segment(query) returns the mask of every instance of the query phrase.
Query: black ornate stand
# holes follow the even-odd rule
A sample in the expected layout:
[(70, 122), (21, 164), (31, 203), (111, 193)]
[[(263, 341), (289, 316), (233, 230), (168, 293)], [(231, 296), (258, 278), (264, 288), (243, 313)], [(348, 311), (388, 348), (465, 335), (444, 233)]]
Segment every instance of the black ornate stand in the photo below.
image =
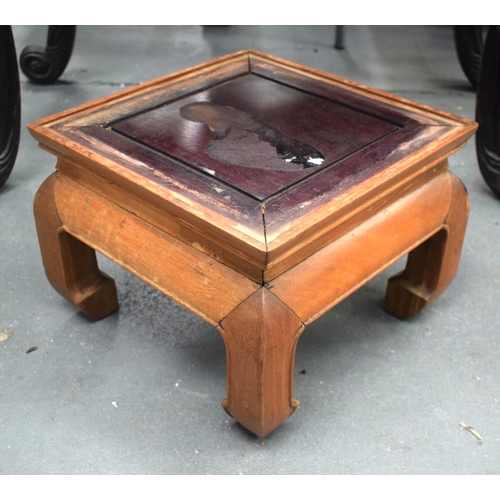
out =
[(19, 144), (20, 132), (21, 111), (19, 77), (16, 53), (11, 27), (7, 25), (0, 25), (0, 66), (1, 70), (0, 75), (0, 188), (4, 185), (10, 175), (16, 159)]
[(32, 46), (27, 46), (22, 52), (20, 58), (20, 63), (23, 73), (32, 81), (39, 84), (47, 84), (54, 83), (63, 73), (70, 59), (73, 49), (76, 32), (76, 26), (49, 26), (46, 47)]
[[(21, 109), (19, 76), (15, 46), (11, 26), (5, 25), (0, 25), (0, 188), (6, 183), (13, 168), (18, 150), (20, 135)], [(64, 71), (71, 57), (76, 33), (76, 26), (49, 26), (46, 47), (28, 46), (21, 52), (20, 63), (23, 73), (33, 82), (39, 84), (47, 84), (54, 83)]]
[(480, 124), (476, 135), (476, 150), (480, 171), (485, 181), (499, 199), (500, 197), (500, 26), (491, 26), (488, 31), (484, 46), (478, 84), (476, 107), (476, 121)]

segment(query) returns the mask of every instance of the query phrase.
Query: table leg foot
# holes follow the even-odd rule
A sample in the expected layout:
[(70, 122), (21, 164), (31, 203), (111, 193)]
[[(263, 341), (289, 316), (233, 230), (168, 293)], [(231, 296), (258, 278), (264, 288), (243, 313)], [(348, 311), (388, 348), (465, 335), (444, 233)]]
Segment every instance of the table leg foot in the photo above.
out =
[(99, 270), (94, 250), (70, 234), (66, 232), (57, 212), (57, 208), (54, 199), (54, 184), (56, 180), (56, 174), (52, 174), (42, 185), (35, 196), (34, 209), (35, 219), (43, 263), (47, 277), (54, 288), (64, 297), (75, 305), (88, 316), (93, 319), (100, 319), (112, 313), (118, 309), (118, 299), (114, 281)]
[(268, 290), (262, 287), (245, 300), (222, 321), (218, 328), (225, 342), (227, 355), (228, 377), (228, 397), (223, 402), (224, 409), (241, 424), (255, 434), (263, 438), (281, 424), (298, 407), (298, 402), (292, 398), (293, 370), (296, 345), (298, 338), (304, 327), (299, 318), (280, 300)]
[(451, 191), (450, 208), (443, 228), (408, 254), (406, 268), (400, 273), (389, 279), (386, 292), (384, 307), (388, 312), (401, 319), (406, 319), (415, 315), (436, 298), (449, 284), (455, 275), (457, 270), (469, 212), (469, 199), (464, 186), (460, 180), (450, 173)]

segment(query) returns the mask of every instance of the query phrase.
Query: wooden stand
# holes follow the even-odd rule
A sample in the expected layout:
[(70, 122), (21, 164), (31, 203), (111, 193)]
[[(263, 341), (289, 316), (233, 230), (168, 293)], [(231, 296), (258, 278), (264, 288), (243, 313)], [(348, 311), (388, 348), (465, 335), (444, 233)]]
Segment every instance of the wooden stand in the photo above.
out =
[(385, 310), (403, 319), (413, 316), (445, 290), (456, 272), (467, 220), (468, 198), (462, 183), (447, 170), (447, 158), (475, 132), (475, 123), (256, 52), (241, 52), (31, 124), (29, 129), (44, 147), (58, 156), (57, 170), (41, 187), (35, 199), (35, 215), (45, 271), (54, 289), (92, 318), (102, 318), (118, 309), (115, 282), (98, 270), (94, 250), (101, 252), (215, 326), (225, 341), (228, 364), (228, 393), (222, 407), (255, 435), (265, 436), (283, 422), (299, 404), (292, 396), (293, 369), (296, 343), (304, 327), (408, 252), (407, 268), (388, 282)]

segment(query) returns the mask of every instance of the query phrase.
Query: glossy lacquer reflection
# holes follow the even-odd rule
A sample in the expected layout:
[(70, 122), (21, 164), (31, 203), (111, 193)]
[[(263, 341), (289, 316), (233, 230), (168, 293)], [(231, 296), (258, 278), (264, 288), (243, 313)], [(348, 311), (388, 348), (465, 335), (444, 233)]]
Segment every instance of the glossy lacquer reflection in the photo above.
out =
[(321, 166), (324, 161), (324, 157), (320, 152), (310, 145), (285, 135), (275, 128), (245, 112), (232, 107), (202, 102), (198, 102), (183, 106), (180, 110), (181, 116), (187, 120), (204, 123), (213, 133), (213, 137), (206, 148), (206, 153), (214, 159), (237, 166), (259, 168), (270, 170), (298, 170)]

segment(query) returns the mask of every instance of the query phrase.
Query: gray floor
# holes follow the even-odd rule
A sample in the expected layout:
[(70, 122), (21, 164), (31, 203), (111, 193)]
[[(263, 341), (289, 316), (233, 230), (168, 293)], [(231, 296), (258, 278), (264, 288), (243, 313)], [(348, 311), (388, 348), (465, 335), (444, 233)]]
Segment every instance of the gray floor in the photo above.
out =
[[(297, 348), (294, 394), (302, 404), (296, 413), (266, 439), (257, 439), (225, 414), (219, 402), (225, 397), (225, 349), (219, 334), (210, 326), (105, 258), (99, 258), (102, 269), (116, 279), (121, 306), (119, 313), (97, 323), (88, 320), (52, 290), (43, 272), (32, 212), (33, 197), (40, 184), (55, 168), (54, 158), (40, 149), (26, 130), (26, 123), (127, 87), (244, 48), (257, 49), (473, 119), (475, 96), (456, 61), (451, 27), (347, 27), (345, 52), (333, 50), (333, 26), (204, 26), (92, 27), (80, 26), (73, 56), (59, 84), (45, 87), (34, 86), (21, 74), (23, 129), (18, 160), (9, 181), (0, 193), (1, 254), (0, 330), (13, 330), (13, 337), (0, 343), (0, 472), (6, 474), (498, 474), (500, 470), (500, 389), (498, 323), (500, 264), (500, 203), (489, 191), (478, 171), (473, 141), (450, 159), (451, 169), (465, 182), (471, 198), (471, 213), (459, 272), (450, 287), (437, 301), (415, 318), (403, 323), (381, 310), (386, 279), (405, 263), (399, 262), (307, 328)], [(45, 27), (15, 26), (16, 49), (45, 41)], [(482, 442), (460, 425), (463, 421), (482, 435)]]

